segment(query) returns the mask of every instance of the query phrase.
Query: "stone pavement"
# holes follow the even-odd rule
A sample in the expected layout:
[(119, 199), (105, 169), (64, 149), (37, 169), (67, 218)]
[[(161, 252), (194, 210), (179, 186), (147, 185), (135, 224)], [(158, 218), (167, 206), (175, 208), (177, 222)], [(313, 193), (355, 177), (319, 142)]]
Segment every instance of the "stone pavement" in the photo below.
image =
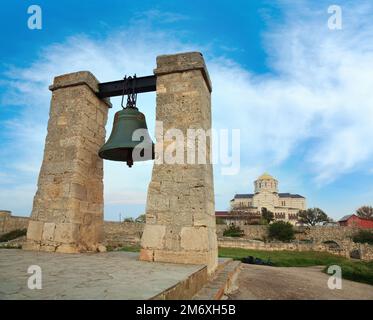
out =
[[(25, 251), (14, 249), (0, 249), (0, 299), (149, 299), (159, 294), (165, 290), (188, 278), (192, 274), (202, 269), (202, 265), (187, 265), (164, 263), (152, 263), (138, 260), (138, 253), (120, 252), (69, 254)], [(28, 279), (31, 275), (26, 272), (31, 264), (41, 266), (42, 274), (42, 290), (30, 290), (27, 285)]]

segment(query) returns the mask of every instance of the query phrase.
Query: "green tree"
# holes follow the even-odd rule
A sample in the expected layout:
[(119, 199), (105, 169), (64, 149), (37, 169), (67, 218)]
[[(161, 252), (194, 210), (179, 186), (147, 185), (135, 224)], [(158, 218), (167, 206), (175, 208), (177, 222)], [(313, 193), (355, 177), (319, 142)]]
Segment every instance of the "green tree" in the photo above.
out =
[(314, 226), (321, 223), (325, 223), (331, 221), (331, 220), (327, 215), (325, 212), (318, 208), (310, 208), (306, 210), (301, 210), (298, 214), (298, 219), (300, 223), (311, 226)]
[(373, 219), (373, 207), (371, 206), (362, 206), (356, 210), (356, 214), (360, 217), (364, 218)]
[(135, 222), (140, 223), (145, 223), (146, 221), (146, 215), (144, 214), (142, 214), (138, 216), (135, 220)]
[(264, 219), (268, 224), (274, 220), (274, 216), (273, 212), (270, 211), (266, 208), (264, 206), (261, 210), (262, 219)]
[(281, 221), (277, 221), (269, 225), (268, 234), (269, 232), (269, 238), (285, 242), (288, 242), (294, 239), (294, 234), (295, 234), (293, 226), (288, 222)]
[(123, 222), (134, 222), (134, 219), (131, 217), (127, 217), (123, 219)]

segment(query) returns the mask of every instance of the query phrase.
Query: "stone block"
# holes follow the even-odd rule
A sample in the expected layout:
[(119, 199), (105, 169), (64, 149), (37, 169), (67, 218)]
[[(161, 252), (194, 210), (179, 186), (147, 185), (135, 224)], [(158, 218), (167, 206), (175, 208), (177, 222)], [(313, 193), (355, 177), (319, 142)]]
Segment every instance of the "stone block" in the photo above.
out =
[(55, 240), (54, 239), (54, 234), (56, 225), (55, 223), (51, 223), (48, 222), (44, 223), (43, 233), (42, 236), (42, 240), (51, 241)]
[(209, 242), (208, 231), (207, 227), (183, 227), (181, 230), (181, 247), (186, 250), (189, 251), (193, 250), (198, 251), (203, 251), (208, 250), (210, 249)]
[(162, 225), (146, 225), (144, 229), (144, 230), (141, 241), (142, 248), (162, 248), (164, 244), (164, 238), (166, 230), (166, 226)]
[(70, 186), (70, 195), (73, 199), (74, 198), (84, 201), (87, 200), (87, 188), (83, 185), (76, 183), (72, 183)]
[(79, 226), (78, 224), (70, 223), (60, 223), (56, 225), (54, 240), (57, 242), (64, 243), (64, 244), (77, 243), (79, 234)]
[(139, 259), (143, 261), (154, 261), (154, 251), (150, 249), (146, 249), (142, 248), (140, 251), (140, 254)]
[(27, 231), (27, 239), (29, 239), (35, 241), (41, 241), (43, 232), (44, 222), (40, 221), (30, 220)]
[(80, 252), (79, 248), (75, 245), (66, 244), (62, 244), (56, 248), (56, 252), (61, 253), (78, 253)]

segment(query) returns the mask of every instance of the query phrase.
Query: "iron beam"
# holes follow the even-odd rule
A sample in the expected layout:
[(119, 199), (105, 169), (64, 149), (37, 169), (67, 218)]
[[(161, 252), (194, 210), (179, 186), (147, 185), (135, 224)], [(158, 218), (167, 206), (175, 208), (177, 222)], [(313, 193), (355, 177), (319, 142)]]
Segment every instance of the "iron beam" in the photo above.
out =
[[(107, 82), (99, 84), (99, 89), (98, 98), (105, 98), (110, 97), (119, 96), (123, 95), (124, 80), (116, 80), (118, 81)], [(140, 93), (151, 92), (156, 91), (156, 75), (141, 77), (136, 78), (135, 87), (135, 93)], [(133, 79), (128, 80), (128, 89), (124, 91), (124, 94), (128, 94), (132, 92), (133, 83)]]

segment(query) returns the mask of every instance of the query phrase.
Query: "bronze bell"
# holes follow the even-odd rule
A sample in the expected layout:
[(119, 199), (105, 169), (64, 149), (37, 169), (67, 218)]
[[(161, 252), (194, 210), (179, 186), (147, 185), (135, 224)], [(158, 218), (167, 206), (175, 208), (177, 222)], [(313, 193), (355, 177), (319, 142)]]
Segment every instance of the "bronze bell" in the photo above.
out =
[[(125, 161), (130, 168), (132, 166), (134, 161), (144, 161), (154, 159), (154, 144), (149, 135), (144, 114), (139, 111), (138, 108), (133, 106), (129, 107), (128, 106), (120, 111), (116, 112), (114, 119), (112, 132), (108, 140), (99, 150), (99, 156), (104, 159), (116, 161)], [(136, 130), (141, 129), (143, 130), (136, 131)]]

